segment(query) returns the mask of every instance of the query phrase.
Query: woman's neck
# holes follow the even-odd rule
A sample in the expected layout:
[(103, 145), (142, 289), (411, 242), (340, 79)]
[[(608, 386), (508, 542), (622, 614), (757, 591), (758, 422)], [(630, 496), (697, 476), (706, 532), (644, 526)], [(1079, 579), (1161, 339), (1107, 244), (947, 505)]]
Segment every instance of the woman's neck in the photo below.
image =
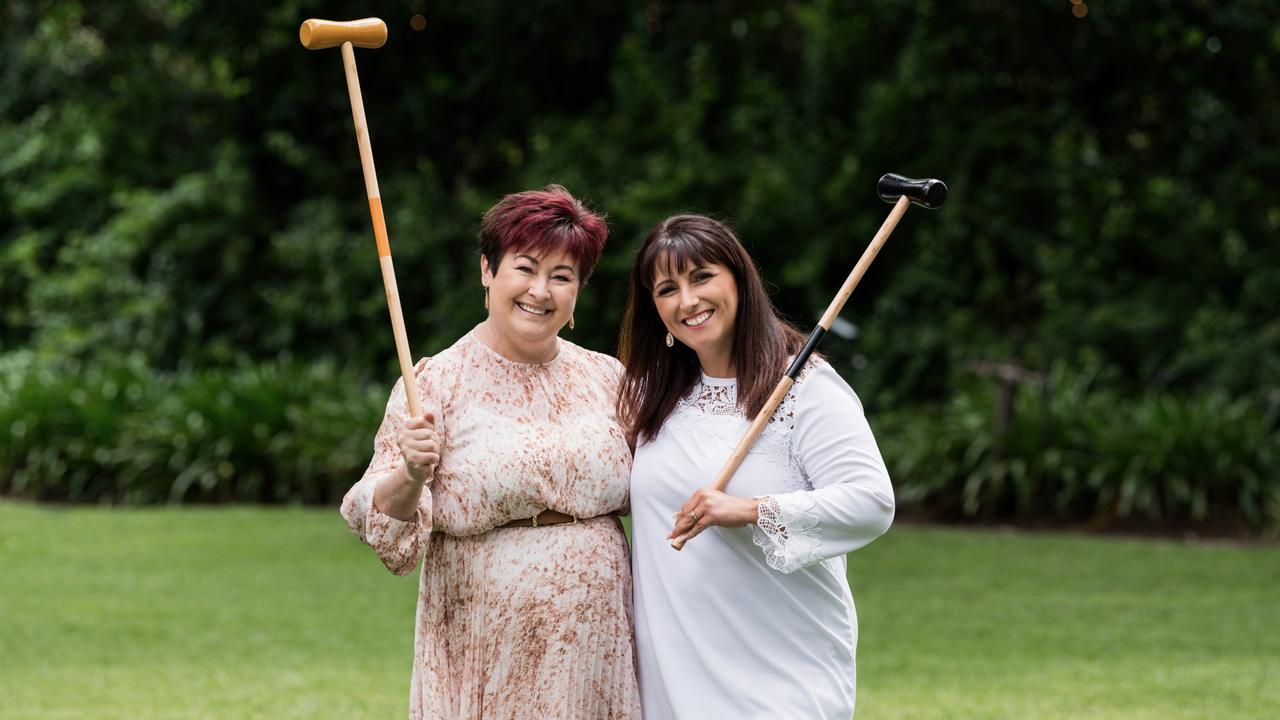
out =
[(509, 336), (497, 330), (488, 319), (476, 328), (478, 338), (491, 349), (503, 357), (518, 363), (535, 364), (544, 364), (554, 360), (558, 353), (557, 335), (553, 335), (545, 342), (531, 344)]
[(727, 348), (720, 351), (709, 350), (697, 353), (702, 372), (711, 377), (720, 378), (731, 378), (736, 377), (736, 369), (734, 365), (731, 351)]

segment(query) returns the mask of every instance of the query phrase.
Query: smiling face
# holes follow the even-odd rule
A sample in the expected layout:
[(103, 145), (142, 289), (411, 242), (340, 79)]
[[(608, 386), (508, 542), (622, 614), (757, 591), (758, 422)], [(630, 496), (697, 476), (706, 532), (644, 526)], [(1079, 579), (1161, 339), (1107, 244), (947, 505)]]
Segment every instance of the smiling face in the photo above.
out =
[(658, 315), (674, 338), (695, 351), (707, 374), (726, 376), (732, 372), (731, 357), (738, 304), (738, 287), (732, 271), (724, 265), (712, 263), (691, 263), (682, 268), (665, 268), (666, 263), (659, 263), (654, 275), (653, 298)]
[(485, 258), (481, 258), (482, 283), (489, 289), (489, 322), (497, 334), (516, 347), (525, 349), (538, 348), (552, 343), (559, 330), (569, 321), (575, 306), (579, 288), (578, 265), (567, 252), (535, 254), (509, 253), (500, 259), (495, 273)]

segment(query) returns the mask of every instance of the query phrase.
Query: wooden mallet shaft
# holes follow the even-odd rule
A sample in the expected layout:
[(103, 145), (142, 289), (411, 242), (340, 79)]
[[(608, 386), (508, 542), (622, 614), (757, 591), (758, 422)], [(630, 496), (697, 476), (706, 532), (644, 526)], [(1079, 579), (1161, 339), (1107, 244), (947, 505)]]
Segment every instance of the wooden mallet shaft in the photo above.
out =
[(386, 42), (387, 28), (383, 21), (375, 17), (345, 22), (308, 19), (302, 25), (299, 32), (300, 42), (309, 49), (326, 49), (340, 45), (353, 116), (357, 141), (369, 204), (376, 244), (400, 368), (403, 378), (410, 416), (414, 418), (423, 416), (400, 302), (363, 104), (353, 47), (378, 48)]
[[(878, 187), (882, 199), (895, 203), (888, 216), (798, 353), (712, 483), (712, 490), (723, 491), (793, 384), (811, 355), (840, 312), (849, 297), (883, 246), (910, 204), (915, 203), (930, 209), (939, 207), (946, 200), (947, 188), (940, 180), (915, 180), (892, 174), (886, 174), (879, 180)], [(684, 542), (672, 541), (671, 546), (677, 550), (683, 549)]]

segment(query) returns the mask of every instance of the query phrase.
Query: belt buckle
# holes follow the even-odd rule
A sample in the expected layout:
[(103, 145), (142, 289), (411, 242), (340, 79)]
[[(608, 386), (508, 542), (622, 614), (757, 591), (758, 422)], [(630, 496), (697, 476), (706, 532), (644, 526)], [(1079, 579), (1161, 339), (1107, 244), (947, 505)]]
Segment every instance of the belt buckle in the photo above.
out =
[[(536, 514), (530, 518), (531, 526), (534, 527), (539, 527), (538, 517), (542, 514), (541, 512)], [(579, 518), (575, 515), (568, 515), (571, 517), (571, 521), (568, 523), (559, 523), (562, 524), (572, 524), (576, 525)]]

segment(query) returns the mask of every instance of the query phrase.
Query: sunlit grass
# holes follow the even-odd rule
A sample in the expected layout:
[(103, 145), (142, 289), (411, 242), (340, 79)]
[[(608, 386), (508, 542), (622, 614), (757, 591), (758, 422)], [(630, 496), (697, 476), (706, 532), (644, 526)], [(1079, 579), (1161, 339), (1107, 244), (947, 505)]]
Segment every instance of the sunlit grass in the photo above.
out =
[(869, 548), (851, 556), (850, 574), (860, 613), (859, 718), (1022, 718), (1067, 719), (1280, 718), (1280, 548), (1186, 545), (1177, 542), (909, 528), (899, 528)]
[(0, 504), (0, 718), (169, 718), (402, 717), (407, 703), (416, 586), (413, 578), (392, 577), (347, 531), (336, 511), (251, 509), (149, 510), (106, 511), (87, 509), (55, 510)]
[[(250, 508), (159, 510), (56, 509), (0, 502), (0, 718), (403, 718), (407, 704), (416, 580), (391, 576), (348, 532), (335, 510)], [(1221, 546), (899, 527), (849, 561), (860, 620), (858, 718), (1273, 718), (1280, 710), (1280, 548)]]

